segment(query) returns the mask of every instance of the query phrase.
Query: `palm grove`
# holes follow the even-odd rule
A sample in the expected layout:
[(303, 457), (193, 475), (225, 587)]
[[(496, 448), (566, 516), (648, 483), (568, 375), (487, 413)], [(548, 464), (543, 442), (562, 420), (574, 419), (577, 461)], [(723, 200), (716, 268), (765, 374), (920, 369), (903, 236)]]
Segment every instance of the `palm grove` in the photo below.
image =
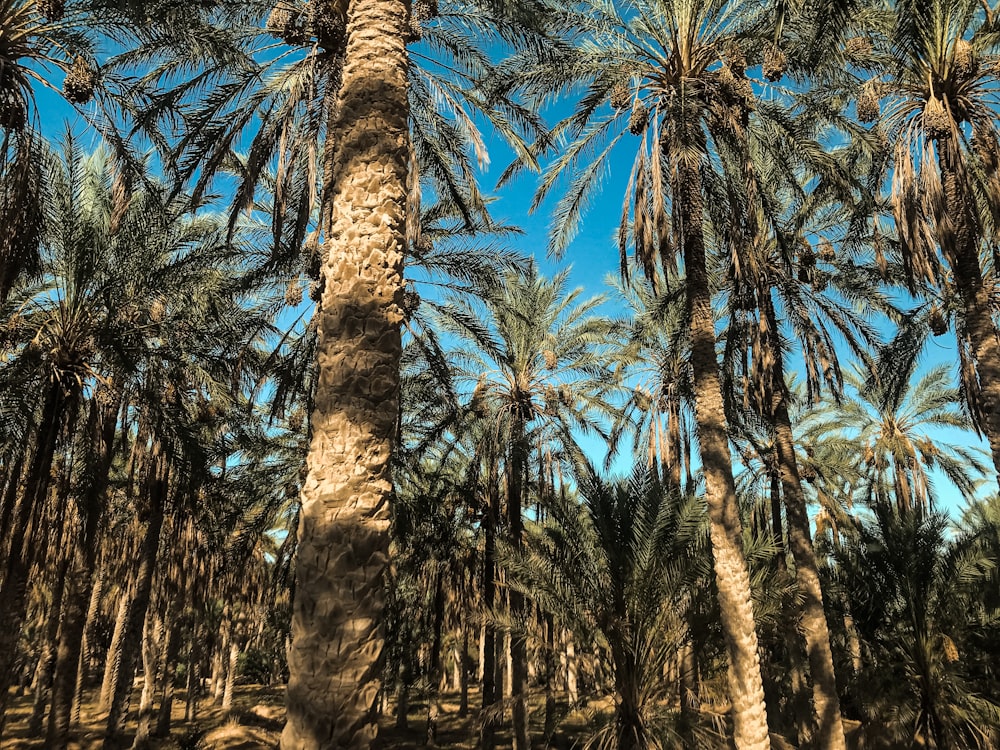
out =
[[(994, 315), (1000, 185), (996, 108), (1000, 81), (1000, 23), (986, 0), (767, 2), (695, 0), (283, 0), (272, 2), (137, 0), (0, 0), (0, 431), (0, 741), (65, 749), (85, 732), (106, 747), (160, 747), (169, 734), (196, 742), (200, 715), (244, 722), (256, 684), (287, 685), (282, 749), (460, 744), (465, 747), (882, 747), (993, 748), (1000, 745), (1000, 503), (1000, 340)], [(589, 297), (520, 252), (521, 234), (482, 186), (487, 142), (514, 154), (497, 187), (532, 184), (535, 210), (549, 213), (549, 256), (568, 259), (595, 202), (622, 205), (606, 254), (621, 261), (606, 295)], [(78, 123), (60, 132), (43, 104), (58, 92)], [(922, 356), (937, 340), (957, 352), (956, 365), (925, 366)], [(608, 479), (610, 464), (635, 466), (626, 478)]]

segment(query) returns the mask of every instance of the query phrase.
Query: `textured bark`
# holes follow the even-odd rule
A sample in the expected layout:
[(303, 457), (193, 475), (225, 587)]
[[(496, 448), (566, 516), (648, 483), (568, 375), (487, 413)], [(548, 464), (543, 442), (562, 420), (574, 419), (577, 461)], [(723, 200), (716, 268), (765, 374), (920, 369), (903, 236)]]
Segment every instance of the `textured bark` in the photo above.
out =
[(179, 635), (181, 628), (180, 623), (175, 621), (167, 628), (160, 691), (160, 702), (157, 714), (157, 719), (153, 735), (157, 737), (165, 737), (170, 734), (172, 709), (175, 691), (174, 682), (181, 641)]
[(98, 713), (104, 713), (110, 709), (115, 684), (122, 660), (122, 652), (125, 640), (125, 635), (130, 603), (132, 597), (130, 581), (122, 590), (111, 641), (107, 652), (98, 708)]
[(469, 644), (469, 628), (467, 623), (463, 623), (461, 629), (462, 637), (460, 649), (457, 656), (458, 662), (457, 667), (459, 671), (458, 678), (458, 687), (460, 694), (459, 717), (463, 718), (467, 716), (469, 708), (469, 683), (470, 661), (468, 654)]
[[(497, 653), (498, 643), (496, 626), (488, 620), (483, 627), (482, 693), (482, 708), (481, 731), (479, 746), (481, 750), (493, 750), (495, 743), (495, 729), (491, 714), (499, 698), (497, 688)], [(500, 504), (496, 473), (492, 461), (487, 480), (488, 508), (483, 520), (484, 546), (484, 563), (482, 587), (484, 611), (490, 612), (496, 604), (496, 583), (497, 575), (496, 552), (496, 536), (499, 520)]]
[(962, 302), (965, 331), (971, 343), (979, 382), (982, 417), (982, 427), (988, 437), (999, 484), (1000, 480), (1000, 341), (992, 316), (993, 308), (989, 289), (984, 282), (979, 256), (979, 239), (975, 230), (976, 222), (972, 198), (963, 187), (958, 165), (958, 145), (950, 135), (938, 141), (940, 168), (946, 208), (940, 240), (942, 248), (952, 268), (954, 283)]
[(319, 373), (300, 519), (287, 696), (287, 721), (281, 740), (282, 749), (369, 748), (378, 731), (370, 711), (379, 691), (379, 657), (382, 649), (383, 581), (388, 552), (388, 509), (392, 491), (389, 462), (398, 419), (402, 279), (406, 217), (408, 157), (407, 55), (406, 50), (408, 4), (403, 0), (351, 0), (348, 13), (346, 61), (338, 103), (331, 174), (324, 181), (324, 202), (331, 214), (326, 241), (325, 286), (317, 315)]
[(148, 518), (146, 528), (139, 548), (134, 592), (129, 602), (124, 625), (120, 662), (114, 681), (105, 731), (104, 750), (113, 750), (118, 745), (124, 729), (138, 653), (141, 646), (143, 627), (150, 601), (166, 501), (169, 469), (169, 461), (158, 442), (154, 442), (154, 458), (150, 467), (148, 498)]
[[(523, 629), (526, 623), (526, 604), (524, 595), (512, 588), (507, 588), (510, 614), (513, 621), (521, 625), (518, 630), (509, 634), (510, 640), (509, 660), (512, 713), (513, 750), (530, 750), (530, 740), (528, 734), (527, 705), (528, 666), (527, 641)], [(521, 415), (516, 412), (513, 420), (511, 446), (508, 469), (507, 528), (509, 545), (515, 552), (521, 549), (523, 544), (523, 521), (522, 512), (525, 478), (529, 449), (526, 436), (526, 426)], [(521, 402), (515, 394), (515, 403)]]
[[(796, 585), (802, 600), (800, 627), (804, 638), (812, 683), (812, 693), (816, 730), (813, 745), (824, 750), (845, 750), (846, 744), (836, 683), (828, 625), (826, 620), (817, 563), (811, 539), (807, 506), (795, 457), (794, 442), (783, 369), (783, 357), (778, 340), (778, 321), (769, 290), (763, 290), (761, 297), (767, 332), (772, 340), (770, 346), (774, 355), (771, 359), (772, 420), (775, 434), (775, 450), (788, 526), (788, 542), (795, 564)], [(788, 647), (794, 650), (798, 644), (791, 642)]]
[(28, 468), (22, 495), (14, 511), (11, 524), (11, 537), (0, 594), (3, 607), (0, 616), (0, 738), (3, 729), (18, 644), (27, 606), (27, 586), (35, 539), (50, 484), (52, 464), (60, 434), (72, 426), (75, 416), (78, 391), (66, 392), (58, 382), (49, 385), (44, 402), (39, 430), (33, 455)]
[(762, 750), (770, 747), (766, 713), (748, 571), (742, 548), (742, 537), (715, 346), (716, 342), (703, 234), (703, 198), (701, 177), (697, 163), (683, 161), (677, 181), (677, 196), (683, 216), (682, 239), (687, 287), (687, 302), (691, 333), (691, 364), (694, 388), (697, 432), (706, 484), (706, 498), (722, 627), (729, 661), (728, 680), (736, 745), (739, 750)]
[(233, 707), (234, 688), (239, 655), (241, 651), (240, 645), (236, 637), (231, 637), (228, 652), (226, 655), (226, 677), (224, 683), (223, 697), (221, 706), (223, 711), (228, 714), (232, 711)]
[(95, 399), (88, 430), (93, 437), (93, 449), (98, 452), (87, 478), (87, 484), (79, 503), (79, 513), (82, 523), (79, 538), (75, 540), (71, 573), (68, 577), (63, 616), (53, 682), (52, 705), (47, 730), (47, 747), (57, 750), (65, 750), (74, 707), (79, 707), (83, 681), (82, 659), (85, 655), (86, 627), (96, 617), (101, 587), (94, 584), (99, 544), (99, 528), (113, 455), (114, 439), (118, 408), (117, 404), (101, 408)]
[(147, 615), (141, 647), (141, 655), (143, 667), (143, 687), (140, 698), (137, 729), (133, 741), (132, 750), (145, 750), (149, 748), (153, 726), (155, 690), (159, 668), (158, 659), (162, 634), (162, 622), (153, 609)]

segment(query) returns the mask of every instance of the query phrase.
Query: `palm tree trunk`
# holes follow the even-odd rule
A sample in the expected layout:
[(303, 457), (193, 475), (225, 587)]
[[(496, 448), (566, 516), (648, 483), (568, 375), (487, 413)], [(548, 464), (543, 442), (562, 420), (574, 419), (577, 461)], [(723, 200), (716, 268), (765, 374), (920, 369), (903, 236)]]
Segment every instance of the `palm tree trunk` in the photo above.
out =
[(65, 750), (74, 707), (79, 705), (83, 682), (83, 671), (81, 657), (85, 657), (86, 629), (98, 609), (101, 585), (94, 585), (99, 546), (99, 529), (114, 451), (114, 439), (117, 422), (118, 404), (100, 408), (96, 398), (90, 421), (90, 433), (94, 439), (93, 450), (97, 451), (96, 460), (87, 479), (88, 483), (79, 503), (79, 511), (82, 521), (82, 533), (73, 546), (72, 574), (68, 577), (67, 588), (52, 690), (52, 704), (47, 730), (47, 746), (55, 750)]
[(134, 592), (129, 602), (124, 625), (120, 660), (112, 689), (110, 708), (107, 719), (103, 746), (104, 750), (115, 750), (124, 731), (137, 657), (141, 644), (144, 624), (150, 601), (167, 496), (170, 461), (158, 439), (153, 444), (153, 459), (150, 466), (148, 497), (149, 511), (146, 529), (139, 547)]
[[(378, 732), (370, 712), (379, 692), (378, 659), (382, 647), (383, 579), (388, 553), (388, 518), (392, 492), (390, 465), (399, 409), (400, 333), (408, 169), (407, 29), (408, 3), (404, 0), (353, 0), (348, 4), (346, 61), (337, 106), (332, 172), (324, 181), (324, 203), (332, 213), (326, 236), (325, 288), (317, 316), (319, 330), (318, 375), (306, 480), (303, 486), (287, 694), (287, 721), (281, 740), (282, 750), (317, 750), (334, 747), (368, 748)], [(331, 1), (328, 12), (339, 12)]]
[(128, 581), (123, 587), (120, 598), (110, 644), (107, 653), (98, 706), (98, 713), (104, 713), (110, 709), (114, 687), (122, 660), (122, 653), (129, 610), (129, 605), (132, 598), (131, 588), (134, 582)]
[[(496, 535), (499, 521), (500, 507), (499, 491), (494, 461), (491, 456), (487, 480), (488, 507), (483, 520), (484, 545), (483, 592), (483, 608), (488, 613), (492, 611), (496, 602)], [(493, 750), (495, 743), (495, 733), (494, 724), (491, 714), (498, 700), (496, 675), (497, 671), (497, 630), (494, 624), (488, 620), (484, 623), (482, 673), (482, 708), (480, 750)]]
[(34, 545), (34, 537), (37, 533), (51, 478), (52, 465), (60, 434), (72, 426), (75, 419), (78, 391), (64, 391), (62, 384), (54, 381), (48, 386), (34, 452), (25, 480), (24, 490), (13, 513), (10, 542), (3, 580), (0, 586), (0, 600), (3, 604), (3, 613), (0, 617), (0, 738), (2, 734), (18, 643), (27, 607), (27, 587)]
[[(817, 563), (811, 539), (807, 506), (797, 465), (783, 369), (783, 356), (777, 340), (778, 324), (769, 289), (761, 297), (768, 333), (772, 338), (772, 391), (773, 395), (772, 414), (775, 437), (775, 449), (786, 513), (789, 545), (794, 560), (797, 589), (803, 598), (800, 625), (804, 637), (812, 682), (813, 708), (815, 712), (817, 733), (813, 745), (824, 750), (846, 750), (846, 743), (835, 676), (828, 624), (826, 620)], [(797, 644), (790, 642), (790, 648), (796, 648)]]
[[(526, 634), (522, 630), (527, 627), (525, 596), (512, 588), (507, 588), (511, 620), (519, 626), (517, 632), (510, 633), (510, 678), (512, 701), (513, 750), (530, 750), (527, 719), (527, 667), (528, 663)], [(526, 426), (519, 412), (513, 419), (508, 485), (509, 489), (507, 501), (508, 542), (515, 553), (522, 548), (523, 526), (522, 509), (524, 497), (524, 484), (529, 450), (526, 435)]]
[(962, 302), (965, 332), (971, 343), (978, 377), (981, 419), (981, 425), (989, 441), (999, 484), (1000, 480), (1000, 340), (992, 317), (993, 307), (989, 290), (985, 284), (979, 259), (979, 242), (974, 229), (976, 222), (971, 197), (966, 194), (959, 171), (959, 147), (950, 135), (938, 141), (939, 159), (948, 225), (942, 233), (941, 241), (942, 249), (952, 268), (954, 283)]
[(683, 161), (677, 181), (677, 194), (682, 214), (682, 238), (687, 288), (687, 302), (691, 333), (691, 363), (694, 385), (696, 423), (705, 480), (711, 539), (722, 625), (729, 661), (728, 680), (734, 726), (734, 738), (738, 750), (763, 750), (770, 747), (766, 713), (748, 571), (742, 548), (742, 531), (738, 510), (716, 352), (716, 341), (703, 233), (703, 196), (699, 164)]

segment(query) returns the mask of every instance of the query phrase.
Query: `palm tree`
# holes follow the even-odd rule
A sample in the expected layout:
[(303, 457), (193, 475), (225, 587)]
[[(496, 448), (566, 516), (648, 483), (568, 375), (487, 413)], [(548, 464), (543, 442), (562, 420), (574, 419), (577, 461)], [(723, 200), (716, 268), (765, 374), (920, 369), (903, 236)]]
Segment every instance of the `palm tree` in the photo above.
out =
[[(573, 445), (572, 430), (602, 432), (596, 411), (611, 411), (609, 398), (613, 383), (601, 355), (608, 326), (593, 315), (600, 298), (579, 302), (580, 290), (567, 292), (567, 271), (549, 280), (539, 275), (533, 263), (522, 273), (508, 273), (502, 285), (487, 294), (480, 309), (469, 300), (453, 299), (450, 308), (442, 311), (442, 328), (458, 336), (466, 346), (456, 353), (463, 368), (457, 371), (458, 380), (476, 384), (473, 396), (489, 421), (499, 449), (492, 454), (495, 461), (503, 460), (503, 477), (506, 481), (508, 543), (517, 550), (522, 542), (522, 508), (528, 497), (532, 446), (544, 441), (537, 434), (547, 428), (549, 436), (566, 446)], [(527, 722), (527, 645), (523, 635), (512, 635), (512, 691), (514, 696), (513, 723), (516, 748), (528, 749)], [(512, 617), (516, 620), (525, 617), (523, 594), (512, 590), (508, 598)], [(490, 467), (491, 476), (500, 477), (499, 471)]]
[[(744, 131), (751, 118), (762, 116), (752, 82), (746, 76), (748, 57), (757, 62), (766, 49), (763, 74), (776, 81), (783, 73), (783, 54), (761, 31), (770, 25), (770, 8), (758, 4), (648, 0), (626, 8), (615, 4), (587, 3), (571, 8), (553, 7), (558, 26), (584, 38), (553, 45), (515, 58), (516, 80), (537, 102), (570, 87), (583, 87), (584, 93), (574, 113), (554, 129), (571, 143), (546, 172), (534, 204), (538, 205), (566, 173), (575, 173), (568, 190), (557, 205), (550, 246), (557, 252), (566, 248), (616, 146), (631, 132), (640, 138), (619, 232), (623, 272), (628, 270), (627, 242), (630, 236), (635, 245), (634, 264), (651, 278), (659, 265), (670, 270), (679, 256), (683, 258), (696, 429), (704, 471), (721, 610), (730, 661), (730, 688), (737, 746), (763, 749), (769, 742), (747, 569), (741, 550), (741, 533), (718, 366), (706, 246), (707, 196), (713, 183), (726, 181), (717, 171), (719, 153), (743, 153)], [(742, 166), (731, 178), (740, 184), (744, 177)], [(734, 217), (728, 226), (739, 227), (743, 217)]]
[(674, 687), (662, 677), (688, 637), (686, 611), (707, 571), (703, 505), (694, 498), (680, 495), (662, 484), (653, 469), (638, 467), (627, 481), (612, 483), (602, 480), (590, 466), (584, 466), (578, 479), (582, 503), (570, 495), (552, 504), (550, 518), (529, 534), (524, 549), (508, 551), (503, 559), (514, 587), (555, 618), (556, 624), (569, 630), (578, 646), (595, 652), (611, 666), (615, 693), (615, 713), (590, 741), (591, 746), (632, 750), (663, 747), (667, 737), (678, 731), (675, 717), (663, 708)]
[(850, 441), (854, 461), (862, 477), (859, 488), (862, 498), (874, 508), (892, 507), (901, 515), (930, 513), (935, 510), (937, 495), (929, 470), (938, 469), (967, 498), (974, 498), (978, 485), (977, 479), (985, 470), (978, 449), (948, 444), (936, 438), (932, 430), (939, 428), (970, 429), (970, 420), (958, 409), (959, 392), (951, 383), (946, 366), (932, 368), (915, 380), (915, 360), (908, 365), (897, 357), (889, 357), (887, 361), (894, 370), (902, 367), (904, 375), (893, 381), (866, 379), (859, 373), (849, 373), (846, 380), (853, 390), (838, 403), (827, 404), (810, 416), (804, 428), (804, 442), (827, 435), (838, 436)]
[[(996, 27), (992, 11), (976, 0), (921, 2), (904, 1), (893, 4), (890, 17), (874, 27), (876, 49), (884, 54), (871, 79), (863, 83), (858, 100), (859, 114), (874, 122), (891, 147), (891, 198), (900, 244), (913, 291), (925, 283), (947, 298), (952, 289), (959, 302), (958, 331), (962, 346), (971, 349), (963, 382), (976, 424), (989, 438), (995, 466), (1000, 467), (1000, 344), (992, 315), (986, 257), (997, 247), (994, 232), (998, 202), (995, 113), (997, 104)], [(879, 113), (879, 103), (885, 99), (885, 110)]]
[(969, 641), (981, 621), (971, 616), (966, 602), (978, 598), (993, 566), (974, 534), (950, 536), (947, 519), (937, 514), (898, 514), (889, 506), (876, 507), (875, 518), (861, 527), (858, 537), (837, 553), (838, 577), (849, 597), (861, 637), (872, 659), (858, 681), (866, 721), (861, 731), (870, 739), (888, 746), (916, 746), (987, 748), (995, 746), (1000, 728), (1000, 707), (990, 695), (977, 692), (968, 668), (977, 660)]

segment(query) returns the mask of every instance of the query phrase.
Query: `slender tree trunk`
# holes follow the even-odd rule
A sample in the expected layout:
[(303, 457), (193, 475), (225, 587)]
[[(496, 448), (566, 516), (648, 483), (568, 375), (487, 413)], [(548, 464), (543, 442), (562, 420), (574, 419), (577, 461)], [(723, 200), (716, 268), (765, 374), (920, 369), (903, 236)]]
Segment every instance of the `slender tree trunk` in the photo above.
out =
[(979, 259), (979, 239), (975, 230), (977, 224), (972, 199), (964, 188), (959, 169), (959, 146), (950, 135), (938, 141), (939, 160), (945, 200), (946, 219), (941, 222), (940, 240), (943, 251), (951, 266), (955, 285), (963, 306), (965, 332), (972, 346), (980, 391), (982, 427), (989, 441), (998, 479), (1000, 483), (1000, 341), (994, 319), (990, 288), (985, 284)]
[(691, 335), (691, 363), (694, 385), (696, 422), (706, 486), (706, 496), (720, 612), (729, 663), (728, 680), (734, 726), (734, 738), (738, 750), (763, 750), (770, 746), (748, 570), (743, 553), (741, 523), (739, 517), (715, 346), (716, 342), (703, 234), (703, 204), (702, 183), (698, 165), (687, 160), (682, 162), (677, 180), (677, 192), (682, 214), (682, 241), (688, 294), (687, 301)]
[(153, 735), (160, 738), (169, 736), (171, 728), (172, 710), (175, 693), (174, 684), (177, 664), (181, 643), (181, 623), (176, 617), (167, 629), (164, 649), (162, 674), (160, 691), (161, 695), (156, 724)]
[[(46, 709), (49, 705), (60, 639), (59, 637), (67, 569), (70, 561), (60, 554), (63, 559), (59, 560), (52, 585), (52, 598), (46, 619), (43, 650), (36, 669), (35, 682), (35, 693), (31, 715), (28, 724), (29, 733), (33, 736), (40, 736), (42, 732)], [(56, 549), (62, 549), (61, 543)]]
[(82, 693), (87, 626), (96, 617), (101, 589), (100, 580), (94, 585), (99, 546), (99, 529), (113, 456), (114, 436), (117, 423), (118, 403), (101, 408), (99, 398), (95, 398), (88, 431), (94, 438), (92, 448), (97, 454), (86, 479), (87, 484), (79, 502), (79, 514), (82, 521), (81, 535), (74, 547), (71, 574), (68, 578), (65, 605), (53, 682), (52, 705), (47, 730), (47, 746), (53, 750), (62, 750), (66, 747), (74, 706), (79, 710)]
[(232, 712), (233, 706), (235, 682), (239, 655), (241, 651), (239, 640), (234, 633), (230, 640), (229, 649), (226, 655), (227, 662), (226, 667), (226, 675), (221, 706), (224, 713), (228, 715)]
[(157, 439), (153, 448), (154, 455), (150, 468), (148, 497), (149, 511), (146, 529), (139, 549), (134, 593), (129, 603), (123, 634), (121, 659), (114, 682), (105, 733), (104, 750), (114, 750), (124, 732), (136, 663), (142, 637), (143, 627), (150, 601), (167, 495), (169, 469), (170, 463)]
[[(795, 565), (796, 584), (802, 600), (800, 625), (804, 638), (812, 683), (813, 705), (816, 721), (815, 746), (823, 750), (845, 750), (846, 746), (830, 642), (817, 563), (811, 539), (807, 506), (795, 455), (794, 442), (783, 370), (783, 356), (777, 339), (778, 323), (769, 290), (762, 296), (768, 331), (773, 340), (771, 348), (774, 352), (772, 382), (773, 406), (772, 410), (775, 433), (775, 447), (788, 525), (788, 539)], [(797, 648), (797, 642), (789, 642), (789, 648)]]
[(18, 500), (18, 490), (21, 486), (24, 463), (28, 453), (27, 447), (18, 451), (16, 460), (7, 477), (7, 482), (0, 507), (0, 560), (5, 560), (8, 549), (8, 541), (11, 537), (11, 523)]
[[(91, 581), (84, 580), (80, 570), (80, 576), (74, 575), (72, 586), (91, 587), (91, 593), (84, 620), (83, 634), (79, 642), (79, 653), (74, 692), (71, 708), (71, 715), (67, 728), (80, 722), (84, 690), (94, 684), (97, 677), (96, 656), (93, 641), (93, 628), (97, 618), (104, 587), (104, 574), (97, 569), (96, 554), (95, 555), (95, 570)], [(67, 642), (67, 647), (75, 650), (77, 645)], [(59, 668), (57, 663), (57, 683)]]
[[(483, 595), (483, 609), (488, 613), (494, 609), (496, 602), (496, 535), (499, 521), (500, 507), (498, 480), (494, 459), (491, 455), (487, 481), (488, 508), (483, 520), (484, 544)], [(497, 631), (495, 625), (487, 619), (483, 627), (482, 696), (482, 711), (480, 745), (480, 750), (493, 750), (495, 743), (495, 729), (492, 714), (498, 701), (497, 680)]]
[[(383, 581), (388, 552), (388, 517), (392, 493), (390, 461), (399, 412), (399, 373), (409, 151), (406, 42), (409, 4), (404, 0), (352, 0), (347, 6), (347, 42), (343, 80), (337, 103), (332, 171), (323, 187), (324, 204), (332, 212), (326, 235), (325, 288), (316, 317), (319, 327), (319, 373), (300, 519), (287, 696), (287, 722), (281, 740), (282, 750), (317, 750), (336, 747), (369, 748), (378, 731), (370, 712), (379, 691), (378, 658), (382, 647)], [(328, 12), (338, 12), (331, 1)]]
[(110, 708), (115, 684), (122, 662), (122, 655), (128, 618), (130, 603), (133, 596), (132, 591), (133, 582), (128, 582), (122, 590), (111, 641), (107, 652), (98, 708), (98, 713), (106, 713)]
[(468, 623), (463, 622), (461, 628), (462, 638), (458, 658), (460, 700), (459, 711), (459, 717), (463, 718), (468, 715), (469, 705), (469, 686), (470, 658), (468, 654), (469, 644), (469, 628)]
[[(508, 586), (510, 615), (517, 630), (510, 632), (510, 680), (512, 703), (513, 750), (530, 750), (527, 717), (527, 671), (528, 663), (526, 634), (522, 631), (527, 627), (527, 613), (524, 595)], [(508, 532), (508, 543), (514, 551), (520, 550), (523, 543), (523, 525), (522, 510), (524, 499), (524, 487), (529, 448), (526, 436), (526, 425), (518, 412), (513, 419), (510, 461), (508, 469), (508, 505), (507, 510)]]
[(32, 557), (34, 537), (37, 533), (51, 478), (52, 464), (60, 434), (70, 429), (75, 419), (78, 391), (65, 392), (59, 382), (53, 382), (48, 386), (34, 452), (25, 480), (24, 490), (12, 516), (11, 537), (0, 594), (3, 607), (0, 613), (0, 739), (2, 737), (7, 705), (21, 630), (26, 613), (27, 599), (27, 586)]
[(579, 700), (577, 672), (577, 657), (575, 651), (575, 645), (573, 641), (571, 633), (567, 630), (565, 651), (566, 659), (566, 684), (568, 701), (571, 706), (576, 706)]
[(141, 656), (143, 667), (143, 687), (140, 698), (137, 728), (131, 750), (145, 750), (149, 747), (153, 726), (155, 693), (159, 669), (158, 658), (161, 648), (163, 622), (154, 609), (147, 614), (141, 647)]

